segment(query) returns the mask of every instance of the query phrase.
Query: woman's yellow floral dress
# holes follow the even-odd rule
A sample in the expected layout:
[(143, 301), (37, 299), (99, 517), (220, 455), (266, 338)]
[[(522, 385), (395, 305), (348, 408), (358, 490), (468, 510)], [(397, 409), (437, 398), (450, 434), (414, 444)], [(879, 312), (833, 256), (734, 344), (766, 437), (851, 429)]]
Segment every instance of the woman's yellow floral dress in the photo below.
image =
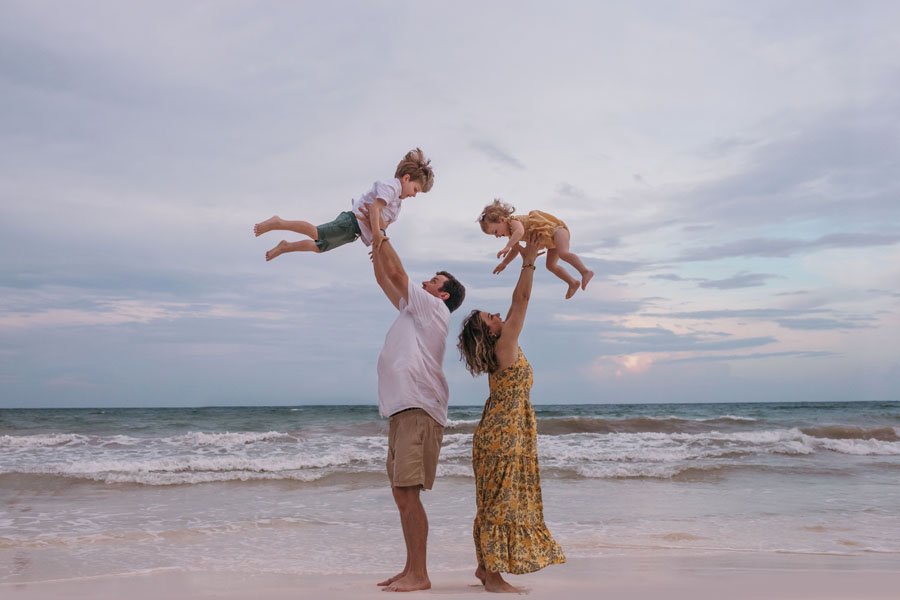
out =
[(473, 466), (476, 484), (477, 513), (474, 524), (474, 539), (478, 564), (491, 571), (521, 574), (536, 571), (548, 565), (566, 562), (562, 548), (553, 539), (544, 522), (537, 448), (536, 418), (529, 398), (533, 379), (531, 367), (520, 349), (516, 361), (511, 367), (490, 376), (490, 396), (486, 402), (482, 418), (475, 430), (473, 438)]

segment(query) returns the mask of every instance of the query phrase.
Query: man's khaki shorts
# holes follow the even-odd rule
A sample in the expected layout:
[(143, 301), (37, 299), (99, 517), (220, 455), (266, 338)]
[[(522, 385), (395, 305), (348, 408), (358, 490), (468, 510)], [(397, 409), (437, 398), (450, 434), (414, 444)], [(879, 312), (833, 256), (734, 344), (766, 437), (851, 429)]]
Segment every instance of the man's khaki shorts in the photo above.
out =
[(432, 489), (435, 477), (444, 428), (422, 409), (417, 408), (397, 412), (389, 418), (389, 445), (386, 464), (391, 487), (421, 486), (425, 489)]

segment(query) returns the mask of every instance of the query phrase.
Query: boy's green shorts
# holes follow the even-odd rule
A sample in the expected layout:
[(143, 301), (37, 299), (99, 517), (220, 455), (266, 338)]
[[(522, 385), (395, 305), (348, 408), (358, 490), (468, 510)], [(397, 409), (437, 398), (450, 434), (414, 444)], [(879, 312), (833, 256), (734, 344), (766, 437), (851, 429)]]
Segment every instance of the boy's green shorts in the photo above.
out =
[(341, 213), (331, 222), (317, 226), (317, 234), (318, 238), (315, 243), (319, 252), (324, 252), (354, 241), (359, 237), (361, 233), (356, 216), (350, 211), (346, 211)]

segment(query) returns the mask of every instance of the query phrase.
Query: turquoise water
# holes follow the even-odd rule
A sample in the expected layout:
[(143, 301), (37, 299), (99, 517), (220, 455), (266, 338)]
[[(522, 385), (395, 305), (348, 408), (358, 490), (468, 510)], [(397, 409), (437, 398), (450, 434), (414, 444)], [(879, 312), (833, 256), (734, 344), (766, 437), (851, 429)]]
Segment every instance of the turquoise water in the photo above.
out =
[[(387, 424), (368, 406), (295, 407), (0, 410), (0, 581), (13, 582), (169, 568), (244, 569), (293, 573), (390, 570), (403, 544), (384, 472)], [(855, 554), (900, 554), (900, 402), (792, 403), (537, 406), (546, 521), (571, 556), (674, 551)], [(425, 494), (432, 534), (431, 568), (466, 568), (472, 563), (471, 529), (475, 501), (470, 463), (472, 434), (482, 407), (451, 407), (435, 491)]]

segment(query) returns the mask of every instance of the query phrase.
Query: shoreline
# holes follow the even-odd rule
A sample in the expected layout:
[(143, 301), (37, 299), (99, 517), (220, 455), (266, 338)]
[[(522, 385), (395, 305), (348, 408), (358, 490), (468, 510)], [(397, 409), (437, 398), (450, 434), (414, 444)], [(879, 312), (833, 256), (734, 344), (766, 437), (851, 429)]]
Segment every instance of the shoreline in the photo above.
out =
[[(727, 597), (731, 600), (802, 600), (887, 600), (895, 598), (900, 585), (900, 571), (896, 555), (861, 556), (737, 553), (642, 553), (592, 558), (576, 558), (563, 565), (553, 566), (533, 574), (506, 578), (531, 597), (542, 599), (606, 597), (648, 600), (664, 597), (668, 600)], [(169, 599), (215, 598), (222, 599), (259, 598), (263, 600), (314, 598), (341, 600), (369, 597), (384, 597), (375, 583), (386, 573), (318, 574), (308, 575), (254, 572), (194, 570), (170, 567), (152, 571), (17, 583), (0, 584), (0, 593), (19, 600), (122, 598), (141, 600), (162, 597)], [(436, 571), (431, 573), (432, 589), (414, 593), (436, 595), (449, 600), (469, 598), (476, 594), (486, 594), (473, 575), (474, 568), (465, 570)]]

